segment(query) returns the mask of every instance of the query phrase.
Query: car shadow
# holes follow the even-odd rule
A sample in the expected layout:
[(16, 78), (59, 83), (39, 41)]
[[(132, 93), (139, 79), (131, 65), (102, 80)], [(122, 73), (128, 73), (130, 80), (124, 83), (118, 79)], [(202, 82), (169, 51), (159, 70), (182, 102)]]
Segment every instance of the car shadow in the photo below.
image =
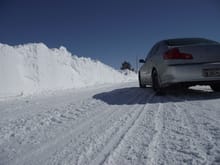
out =
[[(118, 89), (112, 91), (100, 93), (93, 96), (94, 99), (100, 100), (110, 105), (132, 105), (137, 104), (156, 103), (177, 102), (191, 101), (198, 100), (206, 100), (219, 99), (220, 97), (220, 92), (214, 92), (210, 89), (191, 88), (183, 90), (181, 89), (173, 89), (165, 90), (167, 91), (163, 94), (158, 95), (151, 89), (153, 88), (147, 88), (132, 87), (128, 88), (124, 88)], [(153, 96), (152, 98), (150, 97)]]

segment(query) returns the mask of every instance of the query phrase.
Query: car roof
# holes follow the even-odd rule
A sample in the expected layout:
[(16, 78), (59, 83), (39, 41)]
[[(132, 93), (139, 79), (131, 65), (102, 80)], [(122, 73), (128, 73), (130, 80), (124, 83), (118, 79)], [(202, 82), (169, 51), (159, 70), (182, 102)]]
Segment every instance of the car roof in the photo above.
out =
[(212, 44), (216, 43), (214, 44), (219, 44), (218, 42), (204, 38), (176, 38), (172, 39), (167, 39), (162, 41), (164, 42), (169, 46), (185, 45), (196, 44), (203, 43)]

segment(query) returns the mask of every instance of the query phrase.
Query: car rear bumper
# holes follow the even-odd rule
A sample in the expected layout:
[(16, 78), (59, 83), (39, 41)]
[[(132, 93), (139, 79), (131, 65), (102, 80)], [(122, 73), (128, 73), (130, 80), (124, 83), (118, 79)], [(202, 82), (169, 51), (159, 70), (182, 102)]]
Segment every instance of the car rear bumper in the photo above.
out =
[(161, 80), (161, 85), (163, 86), (167, 86), (173, 84), (179, 83), (183, 83), (191, 85), (202, 84), (207, 85), (212, 83), (216, 83), (220, 82), (220, 76), (215, 76), (217, 77), (211, 76), (213, 77), (208, 77), (204, 74), (204, 70), (209, 69), (220, 69), (220, 63), (209, 63), (207, 64), (197, 64), (175, 65), (167, 66), (167, 67), (163, 73), (160, 78)]

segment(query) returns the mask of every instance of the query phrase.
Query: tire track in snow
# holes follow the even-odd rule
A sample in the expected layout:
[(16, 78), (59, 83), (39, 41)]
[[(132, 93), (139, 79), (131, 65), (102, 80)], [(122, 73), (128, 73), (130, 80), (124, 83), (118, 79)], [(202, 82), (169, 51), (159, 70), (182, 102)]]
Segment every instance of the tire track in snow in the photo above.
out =
[[(125, 137), (131, 129), (131, 128), (135, 126), (139, 120), (141, 115), (144, 113), (144, 110), (147, 106), (149, 102), (152, 98), (154, 95), (154, 93), (150, 95), (147, 100), (147, 103), (137, 111), (136, 109), (136, 112), (133, 118), (132, 118), (128, 121), (127, 121), (126, 125), (119, 130), (114, 137), (111, 138), (111, 139), (99, 154), (90, 164), (93, 165), (103, 164), (108, 158), (111, 154), (113, 152), (117, 149), (117, 148), (122, 142)], [(143, 97), (142, 95), (141, 97)]]
[(127, 164), (136, 164), (138, 165), (145, 164), (148, 158), (148, 149), (149, 145), (152, 140), (155, 133), (154, 125), (154, 121), (155, 115), (158, 110), (159, 106), (159, 104), (155, 104), (154, 102), (159, 100), (151, 99), (153, 100), (149, 100), (147, 104), (144, 108), (139, 118), (135, 122), (135, 123), (129, 130), (121, 141), (119, 145), (114, 149), (106, 159), (104, 163), (105, 164), (110, 165)]
[(152, 140), (149, 145), (148, 150), (148, 158), (146, 164), (155, 165), (153, 164), (157, 165), (158, 163), (158, 158), (161, 156), (159, 156), (161, 153), (161, 146), (160, 146), (163, 129), (163, 111), (164, 111), (163, 107), (163, 103), (159, 103), (159, 106), (154, 118), (155, 135), (154, 133)]

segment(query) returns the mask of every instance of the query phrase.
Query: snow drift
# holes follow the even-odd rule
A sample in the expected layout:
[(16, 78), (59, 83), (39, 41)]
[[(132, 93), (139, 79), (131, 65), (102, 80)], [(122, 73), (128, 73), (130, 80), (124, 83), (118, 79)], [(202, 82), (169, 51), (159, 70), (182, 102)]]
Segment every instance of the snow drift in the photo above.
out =
[(68, 52), (66, 48), (61, 46), (59, 49), (50, 49), (45, 45), (41, 43), (36, 44), (30, 44), (15, 46), (11, 46), (4, 44), (0, 44), (0, 97), (4, 97), (20, 95), (25, 94), (30, 94), (47, 90), (58, 90), (72, 88), (77, 88), (89, 86), (106, 83), (116, 83), (129, 81), (137, 79), (137, 75), (132, 72), (127, 72), (123, 73), (116, 70), (98, 61), (90, 59), (91, 58), (78, 57)]

